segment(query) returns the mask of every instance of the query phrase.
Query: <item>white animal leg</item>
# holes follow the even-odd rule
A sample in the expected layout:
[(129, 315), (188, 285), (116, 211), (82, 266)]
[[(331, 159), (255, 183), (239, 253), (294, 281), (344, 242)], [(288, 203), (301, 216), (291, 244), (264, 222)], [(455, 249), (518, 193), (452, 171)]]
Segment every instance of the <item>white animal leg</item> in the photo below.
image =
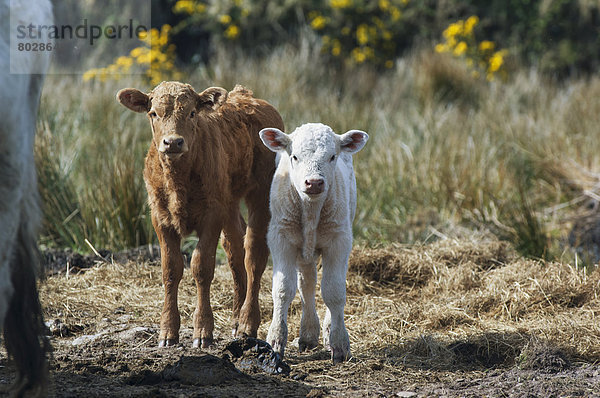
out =
[(272, 346), (273, 350), (283, 356), (287, 342), (288, 332), (287, 323), (288, 309), (296, 293), (297, 284), (296, 277), (296, 267), (295, 262), (298, 255), (295, 248), (284, 242), (284, 239), (279, 239), (278, 249), (271, 247), (273, 259), (273, 283), (272, 287), (273, 307), (273, 318), (267, 336), (267, 342)]
[(301, 264), (298, 271), (298, 282), (302, 304), (302, 316), (298, 343), (300, 352), (312, 349), (318, 345), (319, 333), (319, 321), (315, 304), (315, 290), (317, 274), (316, 266), (313, 262)]
[[(350, 346), (348, 334), (344, 322), (344, 310), (346, 298), (346, 276), (347, 266), (351, 244), (347, 242), (337, 242), (323, 251), (323, 274), (321, 290), (324, 301), (328, 309), (325, 322), (325, 329), (329, 324), (329, 344), (333, 362), (336, 363), (349, 359), (350, 355)], [(327, 343), (326, 336), (323, 341)]]
[(326, 312), (323, 321), (323, 328), (322, 332), (323, 336), (323, 344), (326, 349), (330, 351), (331, 351), (330, 343), (329, 340), (331, 325), (331, 314), (329, 308), (326, 308)]

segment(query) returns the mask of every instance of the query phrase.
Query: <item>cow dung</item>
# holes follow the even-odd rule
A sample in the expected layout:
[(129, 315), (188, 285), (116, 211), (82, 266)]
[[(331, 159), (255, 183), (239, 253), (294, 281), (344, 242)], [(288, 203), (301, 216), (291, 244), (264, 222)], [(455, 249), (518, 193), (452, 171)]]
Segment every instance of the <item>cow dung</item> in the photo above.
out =
[(184, 356), (174, 364), (166, 366), (162, 373), (162, 378), (166, 381), (178, 381), (183, 384), (201, 386), (218, 385), (224, 382), (242, 377), (246, 377), (227, 359), (218, 357), (207, 354), (200, 356)]

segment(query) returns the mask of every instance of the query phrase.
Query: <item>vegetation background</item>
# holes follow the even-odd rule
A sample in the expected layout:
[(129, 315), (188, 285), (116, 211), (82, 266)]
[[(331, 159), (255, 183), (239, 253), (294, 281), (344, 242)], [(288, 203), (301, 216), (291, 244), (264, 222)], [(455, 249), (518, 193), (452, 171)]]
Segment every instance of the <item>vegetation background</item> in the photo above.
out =
[[(75, 54), (67, 48), (56, 48), (53, 73), (46, 76), (35, 150), (45, 217), (41, 241), (49, 276), (39, 289), (54, 346), (51, 395), (70, 396), (233, 395), (345, 396), (597, 396), (600, 382), (600, 269), (600, 144), (597, 138), (600, 124), (600, 4), (595, 0), (321, 0), (146, 0), (152, 7), (152, 29), (122, 54), (107, 40), (98, 40), (92, 51)], [(289, 310), (289, 343), (285, 359), (294, 371), (289, 377), (260, 374), (202, 387), (194, 385), (205, 376), (188, 376), (188, 382), (172, 377), (174, 367), (186, 372), (185, 359), (201, 360), (207, 352), (191, 348), (196, 286), (189, 269), (184, 270), (178, 298), (182, 318), (181, 343), (175, 351), (156, 348), (163, 286), (154, 237), (141, 170), (152, 136), (145, 116), (128, 111), (115, 101), (116, 91), (127, 86), (149, 91), (161, 80), (187, 81), (197, 89), (243, 84), (278, 108), (289, 132), (302, 123), (318, 121), (331, 125), (338, 134), (354, 128), (368, 131), (371, 141), (355, 158), (359, 203), (354, 224), (355, 245), (348, 266), (345, 318), (351, 341), (353, 359), (334, 366), (324, 346), (302, 354), (294, 343), (301, 321), (301, 300), (297, 296)], [(55, 0), (57, 23), (86, 17), (92, 23), (110, 25), (137, 14), (139, 2), (128, 0)], [(223, 359), (223, 346), (229, 343), (232, 282), (223, 251), (219, 251), (211, 293), (218, 345), (211, 353)], [(263, 308), (258, 338), (265, 338), (272, 309), (269, 266), (263, 278), (260, 299)], [(10, 366), (0, 366), (0, 382), (12, 379)], [(325, 308), (317, 285), (317, 310), (323, 315)], [(196, 246), (193, 236), (183, 243), (184, 253)], [(73, 74), (74, 65), (86, 73)]]
[[(47, 247), (66, 247), (85, 252), (91, 246), (116, 250), (155, 242), (142, 177), (143, 160), (152, 136), (144, 117), (121, 108), (113, 97), (120, 88), (132, 86), (149, 92), (160, 80), (177, 79), (191, 83), (198, 91), (210, 86), (232, 87), (239, 82), (273, 104), (281, 112), (289, 132), (304, 122), (319, 121), (331, 125), (339, 134), (354, 127), (368, 132), (372, 139), (356, 160), (359, 206), (354, 226), (356, 244), (364, 247), (430, 241), (443, 236), (459, 236), (469, 231), (493, 234), (512, 243), (525, 256), (593, 264), (600, 253), (594, 243), (599, 188), (600, 144), (596, 137), (600, 120), (600, 4), (592, 0), (428, 1), (398, 0), (298, 0), (264, 1), (252, 0), (196, 1), (152, 0), (152, 29), (129, 54), (113, 54), (109, 45), (100, 45), (86, 60), (90, 65), (85, 75), (48, 75), (42, 102), (36, 151), (45, 218), (42, 242)], [(120, 1), (63, 1), (56, 5), (57, 18), (81, 14), (108, 23), (131, 11)], [(74, 60), (66, 53), (55, 58), (55, 72)]]

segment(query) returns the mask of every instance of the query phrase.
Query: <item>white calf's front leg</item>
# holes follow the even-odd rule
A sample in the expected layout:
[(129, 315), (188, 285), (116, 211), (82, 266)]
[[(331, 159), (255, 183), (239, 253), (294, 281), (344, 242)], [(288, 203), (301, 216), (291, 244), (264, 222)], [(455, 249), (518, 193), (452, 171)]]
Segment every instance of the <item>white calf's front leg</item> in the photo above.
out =
[(298, 274), (298, 281), (301, 299), (302, 299), (302, 313), (301, 322), (298, 345), (301, 352), (314, 348), (318, 345), (319, 333), (319, 319), (316, 311), (315, 298), (315, 290), (317, 274), (316, 264), (314, 262), (300, 263)]
[(323, 250), (323, 273), (321, 290), (324, 301), (328, 309), (324, 323), (324, 331), (328, 336), (324, 335), (324, 343), (329, 345), (333, 362), (336, 363), (344, 361), (350, 358), (350, 346), (348, 334), (344, 322), (344, 310), (346, 299), (346, 277), (347, 267), (351, 245), (352, 244), (343, 239)]
[(273, 316), (267, 337), (267, 342), (272, 346), (273, 350), (283, 356), (287, 342), (288, 332), (287, 323), (288, 309), (296, 293), (297, 284), (296, 277), (296, 267), (297, 249), (287, 243), (282, 239), (278, 239), (278, 247), (274, 247), (270, 244), (273, 261), (273, 282), (272, 287), (273, 309)]

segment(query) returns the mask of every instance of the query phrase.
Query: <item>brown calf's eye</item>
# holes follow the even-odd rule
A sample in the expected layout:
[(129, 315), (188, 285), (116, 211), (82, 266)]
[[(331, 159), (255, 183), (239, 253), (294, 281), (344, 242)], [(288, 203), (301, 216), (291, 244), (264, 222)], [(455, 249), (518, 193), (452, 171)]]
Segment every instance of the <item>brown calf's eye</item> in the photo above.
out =
[(149, 115), (152, 119), (153, 118), (157, 117), (157, 115), (155, 111), (151, 111), (150, 113), (149, 111)]
[(194, 112), (196, 111), (192, 111), (190, 114), (190, 118), (194, 118), (196, 113)]

